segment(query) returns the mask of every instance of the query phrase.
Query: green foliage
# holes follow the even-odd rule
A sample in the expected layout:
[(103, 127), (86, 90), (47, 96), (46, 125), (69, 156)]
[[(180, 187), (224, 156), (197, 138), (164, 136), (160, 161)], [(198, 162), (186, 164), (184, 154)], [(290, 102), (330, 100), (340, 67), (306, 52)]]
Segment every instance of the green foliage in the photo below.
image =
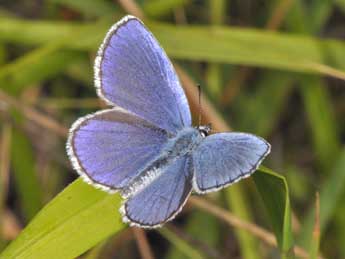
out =
[[(17, 130), (12, 130), (12, 142), (11, 151), (12, 161), (14, 176), (18, 190), (19, 197), (22, 203), (22, 207), (25, 218), (28, 221), (38, 212), (42, 205), (42, 189), (38, 180), (38, 176), (36, 175), (35, 164), (31, 144), (23, 133)], [(26, 158), (22, 160), (16, 158), (21, 158), (24, 157)]]
[(163, 1), (159, 0), (152, 0), (150, 1), (146, 1), (144, 2), (142, 7), (145, 14), (151, 17), (158, 17), (166, 15), (176, 8), (182, 7), (186, 5), (190, 2), (192, 1), (188, 0), (167, 0)]
[[(203, 85), (203, 92), (218, 109), (219, 114), (236, 130), (251, 132), (267, 138), (272, 145), (272, 153), (266, 164), (273, 168), (287, 173), (283, 176), (263, 166), (253, 176), (257, 192), (249, 181), (244, 181), (210, 197), (213, 201), (241, 219), (273, 231), (278, 244), (278, 249), (262, 245), (263, 240), (239, 224), (230, 228), (209, 211), (187, 210), (172, 223), (179, 231), (174, 232), (169, 227), (158, 230), (158, 240), (165, 240), (163, 247), (154, 235), (147, 235), (154, 254), (168, 258), (199, 258), (240, 256), (244, 258), (273, 258), (278, 251), (282, 258), (294, 258), (293, 246), (297, 244), (312, 258), (316, 258), (320, 249), (325, 258), (345, 258), (344, 242), (345, 238), (345, 207), (341, 202), (345, 186), (344, 122), (345, 44), (340, 33), (345, 15), (345, 1), (297, 1), (275, 0), (259, 7), (258, 1), (248, 0), (249, 5), (221, 0), (201, 2), (185, 0), (151, 1), (137, 0), (137, 6), (145, 16), (143, 20), (172, 58)], [(1, 182), (1, 197), (8, 197), (1, 206), (0, 224), (5, 224), (5, 211), (11, 211), (12, 219), (24, 228), (13, 242), (5, 233), (0, 233), (0, 245), (10, 244), (0, 253), (0, 258), (98, 258), (107, 249), (105, 243), (110, 236), (117, 245), (116, 252), (134, 245), (117, 234), (127, 226), (122, 224), (118, 211), (121, 201), (118, 195), (111, 195), (95, 189), (78, 179), (64, 189), (60, 184), (68, 185), (72, 177), (64, 148), (65, 140), (54, 136), (48, 140), (37, 138), (32, 132), (35, 121), (22, 111), (15, 111), (0, 99), (0, 131), (4, 122), (11, 127), (10, 157), (0, 154), (1, 181), (9, 173), (10, 183)], [(89, 113), (77, 100), (96, 97), (92, 85), (92, 67), (95, 52), (109, 27), (123, 16), (128, 7), (106, 0), (52, 0), (40, 1), (40, 8), (35, 8), (34, 1), (20, 0), (14, 7), (9, 0), (0, 5), (0, 89), (21, 103), (31, 106), (45, 116), (58, 121), (65, 127), (82, 114)], [(320, 191), (319, 233), (315, 232), (315, 207), (314, 194)], [(273, 19), (280, 19), (278, 32), (260, 27)], [(44, 191), (52, 186), (62, 191), (43, 208), (44, 201), (56, 191), (50, 189), (48, 197)], [(10, 159), (10, 172), (2, 172), (2, 159)], [(300, 231), (292, 231), (292, 214), (299, 221)], [(137, 256), (137, 249), (129, 249), (128, 258)], [(237, 65), (249, 67), (249, 71), (242, 73)], [(48, 105), (51, 99), (55, 102), (55, 109)], [(258, 206), (259, 199), (263, 201), (263, 207)], [(96, 104), (91, 110), (100, 109)], [(94, 248), (87, 256), (83, 254)], [(72, 104), (67, 109), (64, 103)], [(40, 150), (44, 146), (48, 152)]]
[(205, 258), (200, 252), (182, 239), (177, 235), (170, 231), (166, 228), (163, 228), (157, 231), (162, 235), (162, 236), (168, 240), (184, 255), (188, 258), (193, 258), (200, 259)]
[[(206, 245), (208, 245), (212, 249), (216, 249), (219, 245), (221, 241), (220, 237), (221, 231), (219, 222), (216, 218), (211, 215), (207, 213), (198, 211), (199, 212), (192, 212), (192, 215), (189, 217), (186, 229), (186, 233), (195, 239), (201, 241)], [(188, 259), (191, 252), (185, 252), (180, 250), (177, 246), (173, 246), (170, 250), (166, 258), (173, 259)], [(206, 227), (201, 227), (199, 226), (208, 226)]]
[(96, 17), (107, 15), (111, 15), (115, 12), (117, 11), (117, 7), (108, 1), (104, 0), (93, 1), (95, 0), (49, 0), (49, 2), (59, 5), (65, 6), (72, 9), (73, 10), (80, 12), (87, 16)]
[[(345, 150), (341, 150), (340, 156), (330, 172), (328, 178), (324, 181), (323, 185), (320, 190), (320, 230), (322, 234), (325, 230), (327, 225), (332, 218), (337, 208), (336, 207), (340, 202), (345, 189), (345, 176), (344, 172), (345, 168)], [(304, 221), (303, 228), (301, 232), (300, 241), (304, 246), (308, 247), (310, 243), (314, 222), (315, 213), (314, 206), (312, 206), (306, 217)]]
[(300, 90), (303, 96), (311, 127), (312, 135), (312, 139), (314, 143), (316, 155), (319, 159), (320, 166), (325, 169), (330, 168), (337, 159), (340, 151), (340, 147), (336, 123), (332, 110), (330, 102), (330, 98), (326, 88), (324, 88), (320, 79), (313, 77), (303, 77), (301, 80), (302, 85)]
[[(157, 22), (147, 21), (146, 23), (159, 40), (171, 57), (195, 60), (201, 60), (266, 67), (300, 72), (332, 74), (332, 69), (344, 69), (344, 64), (338, 56), (345, 53), (345, 44), (334, 40), (320, 40), (309, 37), (249, 29), (229, 28), (220, 26), (209, 28), (202, 26), (174, 26)], [(58, 22), (34, 22), (1, 18), (0, 23), (0, 39), (9, 42), (23, 42), (28, 45), (45, 43), (49, 41), (57, 41), (65, 38), (64, 47), (83, 50), (95, 49), (112, 22), (99, 22), (96, 27), (94, 23), (87, 25), (62, 23)], [(76, 41), (65, 37), (76, 38), (75, 33), (82, 38)], [(343, 76), (342, 72), (338, 70), (339, 76)], [(26, 33), (21, 33), (24, 29)], [(180, 41), (175, 39), (185, 39)]]
[(107, 237), (121, 230), (124, 226), (121, 221), (118, 211), (121, 202), (118, 195), (110, 195), (94, 188), (79, 179), (70, 185), (46, 206), (31, 222), (14, 242), (12, 242), (0, 256), (0, 258), (8, 259), (13, 258), (55, 258), (59, 259), (68, 258), (75, 258), (95, 245)]
[(265, 205), (274, 231), (280, 248), (282, 253), (282, 258), (293, 258), (293, 238), (291, 226), (291, 208), (289, 195), (289, 191), (287, 183), (284, 177), (278, 174), (267, 168), (261, 167), (258, 171), (253, 177), (258, 190), (263, 200)]

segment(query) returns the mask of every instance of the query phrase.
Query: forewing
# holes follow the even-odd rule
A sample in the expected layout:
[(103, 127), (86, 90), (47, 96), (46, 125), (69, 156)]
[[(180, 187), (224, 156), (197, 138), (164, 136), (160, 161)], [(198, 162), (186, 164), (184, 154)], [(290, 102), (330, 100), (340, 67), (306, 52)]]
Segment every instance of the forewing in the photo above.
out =
[(163, 145), (167, 139), (167, 135), (165, 131), (157, 128), (151, 124), (124, 110), (117, 107), (117, 108), (106, 110), (89, 115), (76, 121), (71, 128), (67, 146), (68, 153), (74, 167), (83, 178), (89, 182), (106, 190), (117, 190), (127, 186), (128, 182), (138, 175), (148, 162), (157, 157)]
[(172, 133), (175, 133), (184, 126), (191, 126), (191, 116), (187, 100), (184, 92), (180, 84), (174, 69), (166, 54), (157, 41), (140, 20), (132, 16), (126, 16), (111, 28), (104, 40), (98, 52), (95, 64), (95, 80), (99, 95), (111, 104), (120, 106), (136, 114), (150, 122)]
[(199, 193), (203, 193), (217, 190), (248, 176), (254, 172), (270, 151), (270, 145), (263, 139), (254, 135), (243, 133), (220, 133), (206, 137), (193, 154), (194, 175), (193, 186), (195, 191)]
[(121, 209), (124, 217), (124, 221), (136, 226), (145, 227), (156, 227), (174, 218), (174, 217), (182, 208), (190, 194), (192, 189), (192, 165), (190, 157), (185, 156), (179, 158), (172, 163), (157, 170), (161, 170), (159, 176), (127, 200)]

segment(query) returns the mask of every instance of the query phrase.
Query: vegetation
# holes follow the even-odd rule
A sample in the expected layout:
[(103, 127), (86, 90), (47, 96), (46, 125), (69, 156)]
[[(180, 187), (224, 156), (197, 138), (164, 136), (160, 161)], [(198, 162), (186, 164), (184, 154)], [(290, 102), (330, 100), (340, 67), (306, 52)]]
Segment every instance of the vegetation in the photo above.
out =
[[(85, 258), (169, 258), (345, 258), (345, 203), (341, 201), (345, 193), (345, 82), (345, 44), (342, 40), (345, 15), (345, 1), (305, 0), (226, 1), (158, 0), (135, 1), (85, 0), (5, 0), (0, 3), (0, 250), (0, 258)], [(142, 18), (172, 59), (188, 97), (195, 120), (198, 116), (198, 94), (196, 85), (201, 84), (203, 93), (202, 106), (203, 123), (212, 123), (216, 131), (236, 130), (250, 132), (266, 138), (272, 145), (271, 155), (253, 176), (221, 191), (203, 196), (192, 196), (181, 214), (172, 222), (161, 228), (149, 231), (128, 227), (122, 223), (118, 209), (122, 201), (118, 194), (110, 195), (84, 183), (71, 168), (65, 149), (68, 128), (77, 118), (106, 106), (97, 98), (93, 84), (93, 67), (94, 57), (100, 43), (109, 27), (128, 12)]]

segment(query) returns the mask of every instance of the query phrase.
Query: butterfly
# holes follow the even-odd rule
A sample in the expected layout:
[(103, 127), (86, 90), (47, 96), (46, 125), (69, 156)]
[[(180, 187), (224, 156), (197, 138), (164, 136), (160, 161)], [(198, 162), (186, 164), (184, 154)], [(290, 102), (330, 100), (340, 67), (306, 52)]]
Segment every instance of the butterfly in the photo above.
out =
[(109, 30), (96, 56), (94, 70), (95, 84), (98, 96), (112, 107), (78, 119), (70, 129), (67, 144), (67, 151), (73, 167), (86, 182), (108, 192), (120, 192), (124, 200), (120, 210), (124, 221), (131, 225), (150, 228), (157, 227), (174, 218), (180, 211), (193, 191), (200, 194), (216, 191), (251, 175), (270, 151), (270, 144), (263, 139), (251, 134), (234, 132), (210, 134), (210, 127), (204, 126), (192, 127), (191, 114), (186, 96), (173, 67), (165, 52), (151, 33), (137, 17), (125, 16)]

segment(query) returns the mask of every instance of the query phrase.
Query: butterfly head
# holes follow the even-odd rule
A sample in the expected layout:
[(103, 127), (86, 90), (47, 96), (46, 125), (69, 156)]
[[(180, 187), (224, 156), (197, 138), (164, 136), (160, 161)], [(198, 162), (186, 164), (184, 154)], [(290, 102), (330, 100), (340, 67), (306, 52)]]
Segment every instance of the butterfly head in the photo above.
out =
[(207, 124), (207, 125), (198, 126), (197, 128), (199, 132), (202, 137), (207, 137), (209, 134), (211, 130), (211, 124)]

